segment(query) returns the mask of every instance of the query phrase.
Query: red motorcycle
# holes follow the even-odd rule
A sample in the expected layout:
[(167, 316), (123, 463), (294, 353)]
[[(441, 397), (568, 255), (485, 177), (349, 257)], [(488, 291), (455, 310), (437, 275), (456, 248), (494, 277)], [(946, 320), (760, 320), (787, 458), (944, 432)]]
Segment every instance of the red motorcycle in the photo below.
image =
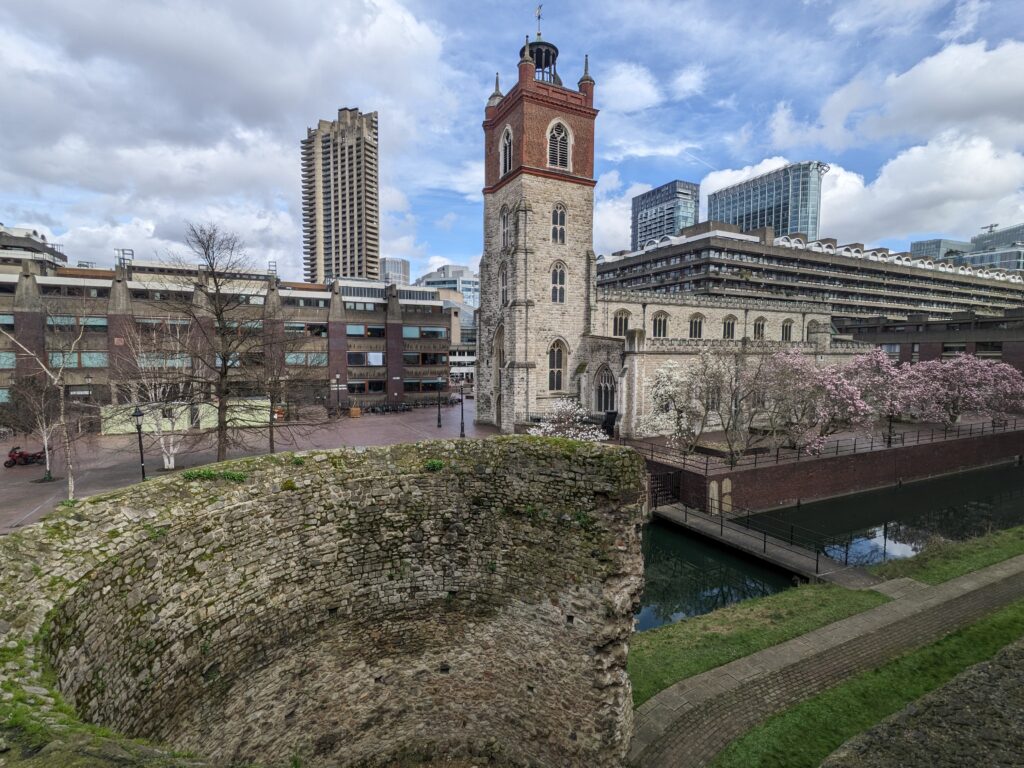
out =
[(8, 456), (4, 463), (4, 468), (11, 468), (17, 464), (22, 465), (26, 465), (45, 462), (45, 451), (40, 451), (35, 453), (31, 453), (21, 450), (19, 446), (16, 446), (9, 451)]

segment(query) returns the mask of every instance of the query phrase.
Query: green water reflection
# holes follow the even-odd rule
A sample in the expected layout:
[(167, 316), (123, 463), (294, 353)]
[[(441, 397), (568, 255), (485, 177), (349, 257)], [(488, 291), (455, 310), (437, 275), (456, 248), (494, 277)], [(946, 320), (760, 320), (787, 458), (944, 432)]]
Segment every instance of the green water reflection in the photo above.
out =
[(647, 526), (644, 533), (643, 548), (645, 560), (645, 588), (635, 620), (637, 630), (642, 631), (713, 610), (748, 598), (769, 595), (791, 586), (791, 576), (758, 561), (741, 556), (702, 539), (685, 533), (672, 525), (655, 520)]

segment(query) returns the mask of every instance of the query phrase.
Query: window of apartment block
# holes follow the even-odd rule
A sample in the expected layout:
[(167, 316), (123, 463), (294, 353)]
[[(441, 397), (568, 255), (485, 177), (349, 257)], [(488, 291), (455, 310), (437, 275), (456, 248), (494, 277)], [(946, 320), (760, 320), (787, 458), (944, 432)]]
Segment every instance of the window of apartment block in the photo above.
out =
[(13, 314), (0, 314), (0, 330), (2, 330), (13, 333), (15, 329), (14, 316)]
[(364, 337), (366, 334), (366, 326), (361, 324), (346, 324), (346, 335), (350, 337)]
[(100, 351), (83, 351), (80, 354), (82, 368), (104, 368), (108, 367), (108, 353)]
[(943, 343), (942, 348), (942, 358), (951, 358), (958, 354), (962, 354), (966, 353), (966, 343)]
[(920, 358), (920, 343), (912, 343), (911, 358), (911, 362), (918, 362)]
[(87, 333), (104, 333), (107, 331), (108, 323), (107, 318), (103, 317), (81, 317), (80, 320), (81, 325)]
[(16, 356), (15, 352), (9, 351), (0, 351), (0, 369), (6, 369), (4, 370), (14, 369), (16, 365)]
[(982, 342), (978, 341), (976, 345), (975, 353), (977, 357), (982, 358), (1001, 359), (1003, 350), (1002, 342)]

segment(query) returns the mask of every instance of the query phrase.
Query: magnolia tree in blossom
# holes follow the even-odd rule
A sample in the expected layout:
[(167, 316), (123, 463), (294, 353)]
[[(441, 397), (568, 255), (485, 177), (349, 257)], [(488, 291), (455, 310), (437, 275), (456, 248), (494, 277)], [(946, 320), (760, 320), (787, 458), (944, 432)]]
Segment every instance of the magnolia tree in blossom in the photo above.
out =
[(863, 428), (873, 419), (871, 407), (864, 400), (859, 389), (847, 379), (845, 369), (834, 365), (818, 366), (812, 358), (795, 350), (788, 350), (770, 356), (762, 367), (763, 407), (762, 421), (770, 443), (775, 447), (784, 445), (814, 452), (820, 449), (826, 437), (840, 431)]
[(964, 413), (971, 413), (992, 418), (998, 418), (1021, 412), (1024, 405), (1024, 377), (1010, 365), (965, 354), (960, 354), (950, 359), (925, 361), (909, 366), (905, 373), (906, 385), (913, 393), (907, 408), (911, 414), (925, 421), (936, 421), (947, 426), (957, 424)]
[(586, 411), (577, 400), (566, 398), (555, 401), (550, 417), (545, 421), (529, 430), (528, 434), (535, 436), (550, 437), (562, 437), (576, 440), (597, 442), (607, 439), (606, 434), (597, 426), (590, 422)]
[(872, 426), (881, 424), (884, 428), (886, 443), (891, 446), (894, 432), (894, 422), (910, 409), (913, 404), (924, 402), (929, 395), (920, 378), (908, 375), (910, 367), (893, 363), (888, 354), (878, 347), (866, 354), (857, 356), (843, 369), (846, 380), (859, 391), (863, 400), (872, 411)]
[(674, 446), (685, 453), (691, 452), (710, 425), (716, 423), (722, 398), (722, 389), (728, 376), (720, 355), (705, 350), (698, 354), (690, 364), (685, 366), (670, 361), (656, 371), (649, 386), (650, 410), (643, 418), (639, 426), (642, 433), (650, 435), (667, 435)]
[(791, 349), (766, 357), (705, 350), (686, 366), (671, 361), (657, 370), (649, 386), (651, 411), (640, 423), (644, 434), (668, 435), (675, 448), (690, 453), (709, 430), (720, 431), (733, 459), (761, 441), (775, 448), (785, 446), (813, 452), (820, 450), (826, 437), (841, 431), (872, 431), (881, 427), (891, 445), (895, 421), (906, 415), (950, 425), (967, 412), (994, 418), (1024, 411), (1024, 376), (1008, 365), (963, 354), (948, 360), (896, 365), (878, 348), (843, 365), (818, 366), (812, 357)]

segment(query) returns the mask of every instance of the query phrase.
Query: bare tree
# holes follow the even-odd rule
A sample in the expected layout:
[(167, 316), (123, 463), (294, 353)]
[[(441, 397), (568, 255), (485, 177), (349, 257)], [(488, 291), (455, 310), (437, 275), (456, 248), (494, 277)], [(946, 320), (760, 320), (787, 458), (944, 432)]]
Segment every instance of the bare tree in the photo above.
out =
[[(62, 439), (66, 465), (67, 497), (74, 500), (75, 486), (72, 444), (73, 437), (69, 428), (66, 386), (66, 373), (69, 368), (77, 368), (78, 353), (86, 326), (64, 322), (65, 316), (46, 313), (47, 328), (62, 328), (67, 329), (49, 334), (46, 343), (47, 351), (40, 355), (26, 346), (11, 333), (1, 328), (0, 333), (7, 337), (19, 349), (21, 354), (33, 362), (40, 379), (35, 385), (41, 388), (53, 387), (57, 398), (57, 428)], [(47, 475), (50, 475), (49, 451), (46, 447)], [(66, 337), (58, 341), (57, 336)]]
[(44, 481), (52, 481), (52, 444), (55, 436), (60, 431), (60, 408), (56, 389), (44, 378), (39, 374), (15, 379), (10, 386), (9, 401), (4, 405), (5, 419), (10, 426), (17, 431), (38, 436), (43, 446), (45, 468)]
[[(161, 318), (151, 318), (142, 326), (136, 324), (125, 329), (124, 345), (127, 352), (111, 361), (113, 378), (123, 387), (130, 391), (130, 400), (143, 411), (145, 423), (160, 450), (165, 470), (174, 470), (177, 456), (188, 442), (197, 442), (201, 435), (193, 429), (193, 416), (199, 407), (201, 395), (197, 393), (191, 372), (192, 326), (186, 319), (169, 316)], [(126, 419), (130, 406), (118, 409), (115, 405), (112, 411)]]

